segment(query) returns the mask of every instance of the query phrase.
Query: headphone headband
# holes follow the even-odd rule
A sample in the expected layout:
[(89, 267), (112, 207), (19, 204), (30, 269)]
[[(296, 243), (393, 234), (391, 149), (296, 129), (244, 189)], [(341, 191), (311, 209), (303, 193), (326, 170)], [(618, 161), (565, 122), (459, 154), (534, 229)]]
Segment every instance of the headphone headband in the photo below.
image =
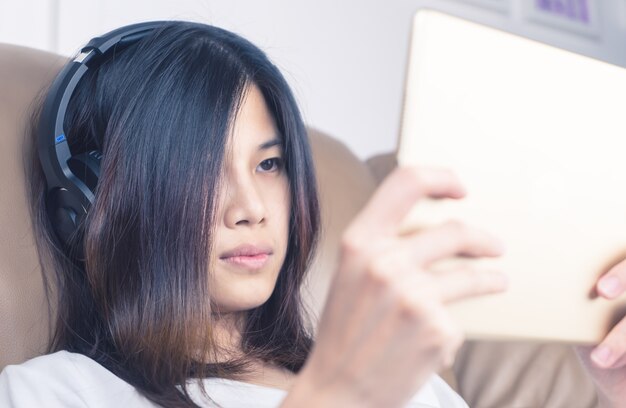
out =
[[(46, 180), (46, 199), (52, 222), (61, 239), (67, 243), (69, 237), (75, 230), (95, 198), (93, 189), (81, 175), (72, 170), (70, 163), (73, 157), (70, 151), (63, 126), (67, 108), (78, 83), (88, 70), (97, 68), (106, 57), (109, 51), (129, 46), (143, 38), (157, 28), (163, 25), (163, 21), (154, 21), (121, 27), (103, 35), (92, 39), (82, 48), (80, 53), (62, 69), (53, 82), (44, 102), (39, 122), (37, 143), (39, 158)], [(101, 156), (98, 152), (90, 156), (98, 158), (97, 167)], [(73, 227), (67, 223), (70, 219)], [(100, 175), (98, 167), (96, 176)], [(60, 213), (67, 212), (67, 216)]]

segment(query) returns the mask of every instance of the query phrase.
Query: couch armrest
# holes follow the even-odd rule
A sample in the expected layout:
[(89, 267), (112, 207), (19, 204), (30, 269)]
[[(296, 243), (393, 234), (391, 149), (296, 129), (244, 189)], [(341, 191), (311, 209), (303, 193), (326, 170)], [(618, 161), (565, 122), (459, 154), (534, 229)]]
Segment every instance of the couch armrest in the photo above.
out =
[(564, 408), (572, 407), (583, 408), (599, 407), (594, 385), (582, 367), (573, 349), (566, 344), (547, 344), (524, 342), (467, 341), (459, 352), (454, 368), (458, 379), (459, 391), (472, 407), (480, 408), (535, 407)]

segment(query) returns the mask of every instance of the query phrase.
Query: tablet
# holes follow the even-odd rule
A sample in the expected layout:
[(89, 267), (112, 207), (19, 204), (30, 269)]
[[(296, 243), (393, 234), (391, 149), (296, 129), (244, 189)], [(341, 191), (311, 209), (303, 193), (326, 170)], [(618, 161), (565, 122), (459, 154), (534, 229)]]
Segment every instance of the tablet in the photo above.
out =
[(626, 69), (431, 10), (421, 9), (414, 18), (398, 157), (398, 163), (450, 168), (456, 172), (469, 192), (464, 200), (427, 200), (417, 204), (406, 221), (406, 228), (419, 228), (453, 218), (486, 230), (502, 239), (506, 247), (506, 254), (499, 259), (481, 260), (455, 259), (436, 264), (433, 269), (445, 269), (459, 263), (471, 263), (478, 267), (503, 270), (511, 279), (507, 293), (462, 301), (451, 306), (450, 310), (466, 331), (468, 338), (497, 339), (531, 339), (581, 343), (598, 343), (625, 314), (626, 304), (623, 298), (612, 301), (597, 297), (593, 289), (597, 278), (626, 256)]

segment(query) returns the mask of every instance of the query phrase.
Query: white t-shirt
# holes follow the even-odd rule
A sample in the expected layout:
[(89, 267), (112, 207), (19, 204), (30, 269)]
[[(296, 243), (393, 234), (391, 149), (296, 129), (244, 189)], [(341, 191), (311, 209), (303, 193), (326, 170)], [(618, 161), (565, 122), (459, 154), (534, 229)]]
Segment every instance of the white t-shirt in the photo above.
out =
[[(131, 385), (121, 379), (93, 360), (81, 354), (60, 351), (55, 353), (38, 357), (19, 365), (6, 366), (0, 375), (0, 407), (17, 407), (21, 408), (42, 407), (52, 408), (63, 407), (130, 407), (153, 408), (157, 405), (145, 398)], [(243, 408), (248, 407), (263, 408), (278, 407), (286, 395), (286, 391), (278, 389), (231, 380), (211, 378), (202, 380), (210, 398), (224, 408)], [(406, 408), (467, 408), (467, 404), (439, 377), (434, 375), (411, 400)], [(206, 407), (215, 406), (202, 395), (199, 387), (192, 382), (189, 388), (192, 397), (198, 405)]]

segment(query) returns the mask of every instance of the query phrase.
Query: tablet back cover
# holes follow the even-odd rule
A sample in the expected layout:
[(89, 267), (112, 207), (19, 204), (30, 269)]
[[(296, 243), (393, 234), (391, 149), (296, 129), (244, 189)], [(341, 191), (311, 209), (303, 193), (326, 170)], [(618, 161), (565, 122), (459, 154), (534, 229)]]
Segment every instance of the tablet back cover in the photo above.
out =
[(419, 203), (407, 219), (407, 226), (418, 227), (436, 224), (452, 217), (486, 230), (503, 239), (507, 249), (503, 257), (496, 260), (451, 260), (435, 266), (443, 269), (468, 261), (479, 267), (502, 269), (511, 279), (507, 293), (463, 301), (451, 306), (451, 311), (471, 338), (506, 339), (535, 339), (587, 343), (599, 342), (624, 314), (626, 304), (623, 300), (611, 301), (596, 297), (592, 289), (598, 277), (626, 256), (626, 69), (430, 10), (420, 10), (415, 15), (406, 85), (403, 118), (398, 153), (398, 163), (452, 168), (469, 191), (464, 200), (424, 201)]

